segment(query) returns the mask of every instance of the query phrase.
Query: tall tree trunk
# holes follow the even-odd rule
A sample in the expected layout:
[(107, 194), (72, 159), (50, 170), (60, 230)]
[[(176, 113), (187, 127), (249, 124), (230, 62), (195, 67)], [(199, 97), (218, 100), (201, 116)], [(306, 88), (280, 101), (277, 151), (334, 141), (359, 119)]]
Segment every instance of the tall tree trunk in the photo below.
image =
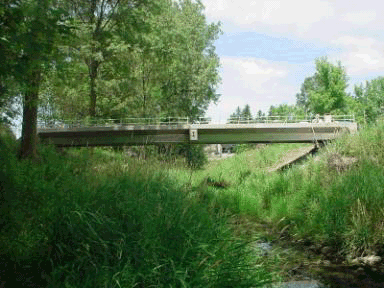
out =
[(96, 102), (97, 98), (96, 89), (96, 81), (98, 73), (99, 62), (93, 59), (91, 59), (89, 65), (88, 65), (90, 80), (90, 103), (89, 114), (92, 118), (96, 116)]
[(22, 131), (22, 135), (21, 144), (19, 152), (19, 157), (23, 159), (28, 158), (37, 158), (37, 120), (38, 98), (39, 88), (41, 77), (41, 72), (38, 68), (29, 75), (28, 83), (28, 87), (25, 93), (24, 97), (23, 118)]

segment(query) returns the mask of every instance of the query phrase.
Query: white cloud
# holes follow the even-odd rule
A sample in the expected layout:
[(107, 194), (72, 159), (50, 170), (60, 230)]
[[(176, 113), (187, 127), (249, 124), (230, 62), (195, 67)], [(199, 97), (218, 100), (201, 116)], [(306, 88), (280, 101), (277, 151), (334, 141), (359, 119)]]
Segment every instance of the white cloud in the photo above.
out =
[(366, 53), (362, 52), (355, 52), (346, 52), (341, 54), (337, 56), (337, 59), (341, 61), (341, 62), (346, 68), (347, 74), (351, 76), (362, 75), (366, 73), (375, 72), (384, 73), (384, 58), (381, 54), (376, 51), (367, 51)]
[(332, 44), (338, 45), (350, 48), (350, 49), (369, 48), (375, 45), (379, 44), (377, 40), (373, 38), (367, 37), (354, 37), (349, 35), (346, 35), (339, 37), (336, 39), (331, 41)]
[(289, 37), (293, 36), (303, 39), (310, 39), (318, 41), (329, 41), (343, 34), (358, 35), (383, 35), (384, 18), (378, 16), (384, 13), (384, 3), (376, 0), (340, 0), (336, 1), (328, 0), (248, 0), (203, 0), (206, 10), (205, 12), (209, 19), (215, 21), (220, 21), (224, 24), (224, 28), (233, 32), (244, 31), (254, 31), (260, 33), (265, 33)]
[(287, 70), (279, 64), (275, 64), (261, 59), (252, 58), (222, 57), (221, 61), (223, 68), (223, 87), (226, 88), (226, 93), (232, 90), (232, 87), (242, 87), (239, 89), (244, 89), (253, 91), (252, 93), (256, 94), (265, 93), (272, 89), (268, 88), (273, 85), (277, 79), (284, 77), (287, 73)]
[(288, 1), (284, 0), (247, 1), (243, 0), (234, 1), (214, 0), (206, 0), (204, 3), (206, 7), (206, 13), (211, 19), (220, 20), (224, 22), (228, 21), (241, 27), (254, 29), (258, 24), (277, 25), (283, 25), (292, 24), (298, 27), (307, 27), (311, 24), (319, 21), (323, 18), (333, 16), (334, 10), (332, 6), (329, 2), (318, 0), (306, 1), (308, 0), (292, 0)]
[(372, 57), (370, 54), (355, 53), (357, 54), (354, 54), (354, 57), (360, 60), (361, 60), (361, 62), (367, 65), (375, 65), (379, 64), (380, 61), (379, 58)]
[(262, 59), (250, 58), (226, 57), (222, 57), (221, 60), (222, 65), (229, 67), (244, 76), (255, 77), (253, 76), (266, 77), (264, 76), (271, 77), (281, 77), (287, 74), (287, 70), (280, 68), (280, 66), (267, 61)]
[(226, 120), (233, 111), (239, 106), (243, 108), (246, 104), (250, 105), (253, 113), (256, 113), (259, 109), (267, 111), (270, 106), (285, 102), (294, 103), (295, 98), (296, 88), (288, 78), (289, 65), (285, 63), (276, 63), (267, 61), (262, 59), (252, 58), (228, 57), (221, 57), (222, 70), (222, 84), (219, 92), (222, 96), (218, 105), (211, 105), (206, 115), (208, 115), (216, 120)]
[(376, 11), (358, 11), (356, 12), (350, 12), (345, 14), (341, 16), (341, 19), (344, 21), (350, 22), (354, 24), (363, 25), (367, 24), (375, 20), (376, 18)]
[(342, 36), (337, 39), (330, 42), (345, 49), (342, 53), (335, 55), (331, 55), (332, 58), (338, 58), (346, 68), (348, 74), (353, 75), (360, 75), (364, 73), (368, 73), (374, 71), (384, 71), (384, 57), (383, 53), (384, 49), (384, 42), (379, 41), (373, 38), (367, 37)]

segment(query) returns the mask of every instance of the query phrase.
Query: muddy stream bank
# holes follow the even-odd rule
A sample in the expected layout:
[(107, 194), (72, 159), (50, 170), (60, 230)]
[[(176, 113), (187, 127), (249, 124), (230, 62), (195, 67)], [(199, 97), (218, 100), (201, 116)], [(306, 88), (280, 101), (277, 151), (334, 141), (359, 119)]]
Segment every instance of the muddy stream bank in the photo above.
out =
[(294, 238), (284, 231), (279, 231), (274, 227), (267, 223), (261, 223), (257, 220), (251, 217), (243, 216), (239, 216), (232, 219), (230, 224), (237, 235), (249, 240), (249, 243), (267, 260), (277, 258), (279, 259), (278, 269), (284, 283), (276, 284), (270, 287), (321, 288), (326, 287), (330, 288), (339, 287), (363, 288), (367, 287), (384, 287), (384, 265), (379, 257), (362, 257), (359, 259), (347, 260), (340, 251), (337, 251), (328, 246), (324, 246), (304, 240)]

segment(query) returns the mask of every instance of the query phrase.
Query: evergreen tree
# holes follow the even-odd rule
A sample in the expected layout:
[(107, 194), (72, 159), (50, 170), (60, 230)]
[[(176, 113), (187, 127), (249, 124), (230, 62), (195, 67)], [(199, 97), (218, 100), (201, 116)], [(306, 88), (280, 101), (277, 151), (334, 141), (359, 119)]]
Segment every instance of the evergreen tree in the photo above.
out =
[(229, 123), (238, 123), (240, 120), (242, 111), (240, 107), (238, 106), (235, 111), (236, 112), (233, 112), (230, 116), (228, 120)]
[(241, 113), (241, 118), (245, 120), (252, 120), (253, 117), (252, 116), (251, 109), (250, 111), (250, 106), (247, 104), (246, 104)]

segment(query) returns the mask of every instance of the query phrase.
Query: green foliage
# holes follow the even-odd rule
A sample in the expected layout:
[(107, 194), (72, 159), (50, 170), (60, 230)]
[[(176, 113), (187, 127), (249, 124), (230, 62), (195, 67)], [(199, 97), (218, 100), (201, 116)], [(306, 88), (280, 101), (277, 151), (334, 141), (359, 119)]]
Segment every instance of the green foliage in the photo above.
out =
[(303, 84), (301, 85), (300, 92), (296, 94), (296, 105), (303, 108), (308, 109), (309, 107), (309, 99), (311, 91), (315, 91), (319, 88), (315, 76), (305, 77)]
[(161, 109), (165, 114), (194, 117), (201, 116), (208, 106), (210, 102), (218, 100), (218, 96), (215, 91), (220, 80), (218, 71), (219, 63), (219, 58), (217, 57), (213, 43), (218, 37), (220, 33), (220, 25), (212, 23), (208, 24), (203, 13), (205, 7), (199, 2), (188, 1), (174, 2), (161, 16), (154, 20), (156, 41), (154, 44), (158, 47), (155, 51), (161, 55), (161, 63), (166, 66), (162, 73), (158, 73), (162, 80), (159, 84), (162, 98), (167, 101), (162, 101), (160, 105)]
[(247, 103), (242, 110), (239, 106), (237, 107), (235, 112), (231, 114), (228, 120), (229, 123), (235, 123), (240, 120), (241, 121), (252, 120), (253, 117), (251, 111), (250, 107)]
[(345, 70), (340, 61), (335, 65), (329, 62), (327, 58), (323, 57), (316, 60), (316, 72), (313, 79), (309, 80), (308, 86), (310, 86), (308, 94), (308, 106), (311, 112), (316, 114), (335, 113), (339, 113), (345, 110), (347, 94), (345, 90), (347, 87), (347, 78)]
[(366, 81), (365, 85), (355, 85), (354, 90), (355, 98), (357, 102), (354, 107), (354, 110), (361, 122), (366, 123), (372, 123), (376, 121), (383, 114), (384, 104), (384, 77), (379, 77), (370, 81)]
[(289, 116), (293, 117), (296, 116), (305, 116), (305, 111), (302, 106), (296, 105), (281, 104), (277, 106), (271, 106), (268, 113), (269, 116), (287, 116), (289, 120)]
[[(382, 123), (374, 126), (367, 127), (354, 135), (347, 135), (328, 145), (314, 158), (310, 157), (306, 162), (304, 167), (297, 166), (280, 173), (266, 173), (265, 169), (273, 166), (276, 161), (294, 147), (287, 145), (269, 145), (262, 149), (254, 150), (248, 150), (215, 166), (213, 171), (202, 171), (202, 175), (232, 183), (237, 183), (215, 194), (216, 201), (236, 213), (243, 213), (257, 217), (262, 221), (269, 221), (279, 229), (283, 229), (298, 238), (332, 247), (344, 254), (353, 257), (369, 253), (382, 253), (383, 231), (382, 223), (384, 198), (383, 190), (384, 180), (383, 174), (384, 156), (384, 127)], [(353, 157), (358, 161), (355, 165), (336, 168), (332, 165), (332, 158), (335, 154), (345, 157)]]
[[(7, 70), (0, 71), (0, 90), (13, 90), (10, 98), (15, 98), (21, 95), (23, 99), (23, 121), (22, 142), (20, 146), (20, 157), (36, 157), (36, 139), (37, 111), (39, 91), (43, 71), (51, 64), (55, 48), (57, 37), (65, 37), (69, 32), (69, 28), (64, 21), (67, 16), (67, 14), (58, 3), (48, 0), (39, 1), (35, 0), (27, 1), (7, 1), (0, 9), (0, 17), (8, 17), (15, 16), (13, 20), (5, 19), (5, 30), (7, 30), (2, 40), (6, 45), (0, 45), (2, 52), (10, 58), (5, 60), (4, 66)], [(7, 107), (6, 112), (11, 112), (13, 108)], [(8, 106), (13, 105), (12, 101), (8, 101)], [(8, 93), (1, 93), (3, 97)], [(9, 89), (10, 86), (17, 89)]]
[(86, 149), (67, 149), (60, 154), (56, 153), (52, 147), (40, 147), (41, 162), (37, 165), (29, 160), (18, 161), (12, 148), (2, 140), (0, 147), (0, 193), (1, 232), (0, 237), (2, 279), (17, 286), (28, 279), (30, 284), (41, 287), (201, 287), (254, 287), (271, 282), (271, 274), (260, 266), (261, 260), (247, 248), (244, 240), (235, 239), (227, 226), (228, 216), (226, 211), (196, 197), (191, 196), (193, 191), (187, 190), (168, 176), (166, 170), (159, 171), (142, 163), (135, 168), (135, 162), (119, 153), (99, 148), (90, 151)]
[(219, 60), (215, 51), (214, 42), (221, 32), (219, 23), (208, 23), (204, 14), (204, 7), (200, 1), (156, 1), (150, 0), (130, 1), (76, 1), (27, 0), (29, 1), (2, 1), (0, 8), (0, 54), (2, 65), (0, 69), (0, 118), (9, 121), (17, 114), (13, 104), (17, 94), (24, 97), (24, 108), (23, 135), (20, 155), (36, 157), (36, 127), (37, 119), (48, 121), (55, 119), (83, 119), (88, 116), (92, 117), (107, 117), (116, 119), (128, 117), (167, 117), (188, 116), (191, 120), (203, 115), (210, 103), (218, 100), (217, 85), (220, 81), (219, 72)]
[(264, 114), (260, 109), (257, 113), (257, 118), (261, 118), (265, 116), (265, 112)]
[(237, 153), (237, 154), (242, 153), (248, 150), (254, 149), (258, 144), (249, 143), (247, 144), (237, 144), (232, 147), (232, 152)]
[(181, 149), (179, 153), (181, 153), (185, 155), (188, 166), (193, 169), (201, 169), (208, 161), (208, 160), (203, 148), (203, 145), (189, 144), (184, 144), (186, 145), (181, 145)]
[(243, 119), (247, 119), (252, 120), (252, 115), (250, 107), (248, 104), (246, 104), (242, 112), (241, 111), (241, 116)]
[(0, 60), (1, 65), (0, 68), (0, 121), (6, 121), (8, 124), (16, 116), (17, 112), (14, 107), (17, 84), (14, 78), (14, 69), (17, 62), (18, 54), (18, 46), (15, 42), (15, 35), (17, 34), (19, 26), (22, 22), (22, 11), (20, 6), (10, 0), (11, 1), (2, 1), (0, 4)]
[[(52, 95), (55, 102), (58, 115), (83, 118), (86, 110), (92, 106), (93, 113), (97, 116), (115, 118), (127, 117), (180, 116), (194, 118), (202, 116), (210, 103), (217, 100), (219, 96), (215, 92), (220, 79), (218, 70), (219, 62), (213, 43), (220, 33), (220, 24), (207, 23), (204, 13), (204, 8), (200, 2), (190, 1), (165, 1), (127, 1), (132, 5), (117, 5), (115, 12), (109, 11), (107, 6), (119, 1), (112, 1), (104, 7), (105, 11), (94, 19), (84, 12), (90, 4), (73, 5), (68, 8), (74, 13), (73, 25), (76, 29), (70, 42), (63, 43), (62, 53), (65, 57), (50, 79)], [(101, 29), (97, 29), (100, 21)], [(82, 17), (88, 21), (82, 21)]]
[(228, 120), (229, 123), (236, 123), (236, 119), (238, 121), (241, 117), (241, 109), (239, 106), (237, 107), (235, 112), (231, 114)]

